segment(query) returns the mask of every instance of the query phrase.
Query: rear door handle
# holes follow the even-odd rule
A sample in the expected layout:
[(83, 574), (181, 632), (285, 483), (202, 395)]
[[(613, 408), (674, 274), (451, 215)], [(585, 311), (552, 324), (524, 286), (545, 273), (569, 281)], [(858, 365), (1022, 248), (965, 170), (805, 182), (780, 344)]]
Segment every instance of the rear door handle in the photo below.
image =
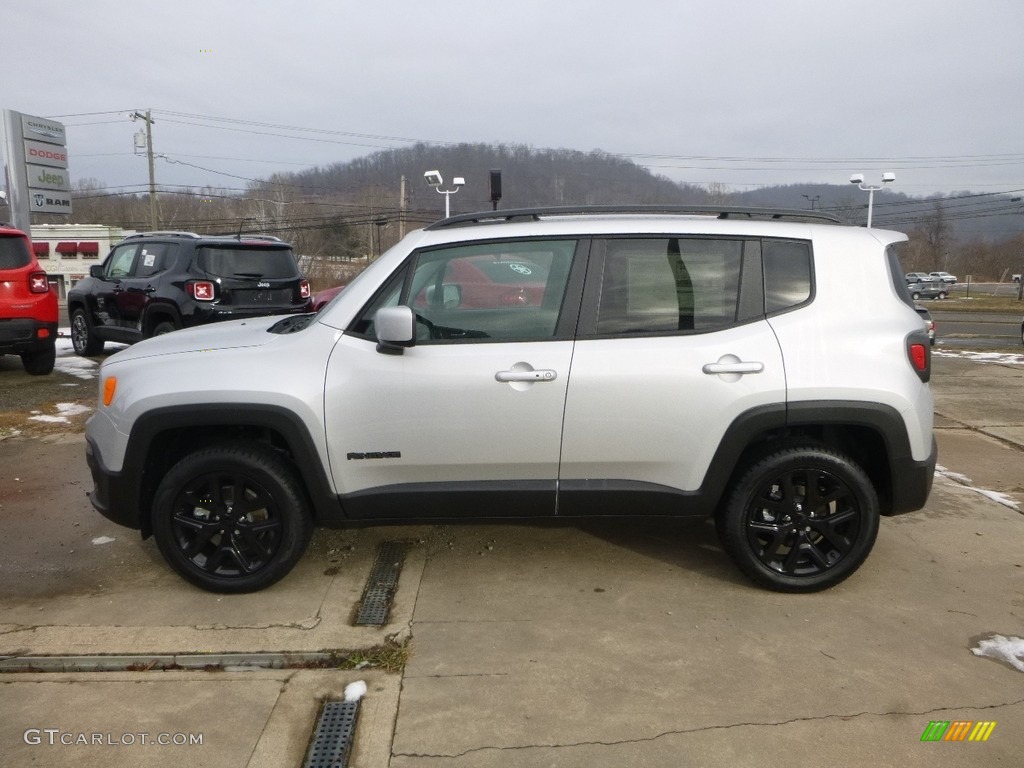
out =
[(548, 369), (538, 369), (536, 370), (510, 370), (500, 371), (495, 374), (495, 379), (499, 382), (547, 382), (554, 381), (557, 377), (556, 371)]

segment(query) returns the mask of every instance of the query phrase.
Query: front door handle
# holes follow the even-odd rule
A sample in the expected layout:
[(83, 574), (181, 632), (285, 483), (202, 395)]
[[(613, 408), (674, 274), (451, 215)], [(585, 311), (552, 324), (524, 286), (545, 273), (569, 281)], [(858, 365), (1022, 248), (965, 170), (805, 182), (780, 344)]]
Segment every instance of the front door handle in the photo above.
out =
[(538, 369), (536, 370), (510, 370), (500, 371), (495, 374), (495, 379), (499, 382), (547, 382), (554, 381), (557, 377), (556, 371), (548, 369)]
[(705, 364), (702, 369), (705, 374), (726, 374), (733, 373), (737, 374), (760, 373), (764, 371), (764, 363), (752, 361), (748, 362), (738, 360), (735, 362), (722, 362)]

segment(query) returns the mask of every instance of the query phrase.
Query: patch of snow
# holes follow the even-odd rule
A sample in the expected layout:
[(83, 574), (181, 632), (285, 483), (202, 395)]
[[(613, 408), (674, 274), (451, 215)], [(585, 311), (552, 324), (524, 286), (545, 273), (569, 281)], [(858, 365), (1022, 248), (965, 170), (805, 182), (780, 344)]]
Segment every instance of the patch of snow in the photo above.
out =
[(73, 416), (92, 411), (93, 409), (86, 405), (78, 403), (57, 403), (56, 406), (58, 413), (64, 416)]
[(89, 412), (93, 409), (88, 406), (77, 403), (56, 403), (57, 415), (50, 415), (42, 414), (38, 411), (31, 411), (32, 415), (28, 418), (31, 420), (48, 423), (70, 423), (68, 417), (78, 415)]
[(972, 490), (994, 501), (1018, 512), (1022, 511), (1021, 505), (1010, 497), (1002, 493), (985, 489), (971, 487)]
[(1024, 672), (1024, 639), (999, 635), (994, 635), (989, 639), (979, 641), (977, 647), (969, 649), (975, 656), (988, 657), (1000, 661), (1006, 662), (1019, 671)]
[(364, 681), (360, 680), (347, 685), (344, 690), (344, 701), (349, 702), (359, 701), (367, 692), (367, 685)]
[(988, 352), (978, 352), (963, 350), (950, 350), (933, 348), (932, 355), (938, 357), (942, 357), (966, 359), (982, 363), (995, 363), (1013, 365), (1024, 365), (1024, 354)]
[(936, 465), (935, 472), (937, 474), (952, 480), (961, 484), (969, 486), (973, 484), (972, 480), (965, 475), (953, 472), (940, 465)]
[(1019, 503), (1011, 497), (1003, 493), (974, 486), (970, 478), (964, 475), (952, 472), (940, 465), (936, 465), (935, 474), (949, 479), (967, 489), (973, 491), (1015, 511), (1020, 512), (1024, 511)]
[(106, 536), (101, 536), (92, 539), (92, 545), (101, 545), (111, 543), (117, 539)]
[[(76, 355), (70, 337), (70, 329), (63, 328), (58, 331), (58, 337), (55, 343), (56, 352), (55, 369), (64, 374), (85, 380), (91, 380), (96, 378), (99, 364), (94, 360)], [(106, 348), (112, 352), (126, 347), (126, 345), (120, 344), (107, 343)]]

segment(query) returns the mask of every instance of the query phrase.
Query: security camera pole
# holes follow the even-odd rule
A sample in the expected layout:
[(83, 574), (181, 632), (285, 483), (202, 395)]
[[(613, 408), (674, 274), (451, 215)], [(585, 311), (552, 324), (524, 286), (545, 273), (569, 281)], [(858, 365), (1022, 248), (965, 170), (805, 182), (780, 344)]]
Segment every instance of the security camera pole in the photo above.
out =
[(424, 172), (424, 177), (429, 186), (434, 187), (437, 192), (445, 196), (445, 218), (450, 218), (450, 196), (458, 191), (465, 183), (464, 177), (455, 177), (452, 182), (455, 188), (448, 190), (440, 189), (443, 183), (443, 178), (438, 170)]
[(858, 185), (859, 189), (865, 191), (869, 191), (869, 200), (867, 224), (867, 228), (871, 228), (872, 224), (873, 204), (873, 198), (874, 192), (883, 189), (885, 184), (891, 183), (895, 181), (895, 174), (890, 172), (885, 172), (882, 176), (882, 186), (866, 186), (864, 183), (864, 174), (855, 174), (850, 177), (850, 182)]

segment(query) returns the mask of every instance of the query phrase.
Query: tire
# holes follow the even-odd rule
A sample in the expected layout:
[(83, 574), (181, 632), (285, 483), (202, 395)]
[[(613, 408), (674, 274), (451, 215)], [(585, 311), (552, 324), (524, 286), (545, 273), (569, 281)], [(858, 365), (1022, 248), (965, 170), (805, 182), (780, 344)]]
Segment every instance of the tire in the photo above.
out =
[(948, 295), (944, 292), (939, 292), (939, 293), (937, 297), (939, 300), (944, 300), (947, 296)]
[(171, 321), (162, 321), (153, 328), (151, 336), (158, 336), (178, 330), (178, 327)]
[(205, 590), (222, 593), (243, 593), (264, 589), (287, 575), (306, 549), (313, 527), (304, 491), (291, 465), (267, 447), (233, 443), (199, 450), (181, 459), (165, 476), (157, 489), (152, 510), (152, 529), (159, 550), (169, 565), (188, 581)]
[(31, 375), (47, 375), (51, 373), (55, 364), (55, 345), (51, 344), (44, 348), (24, 353), (20, 355), (23, 366), (26, 372)]
[(915, 292), (913, 293), (912, 294), (912, 299), (916, 301), (920, 299), (920, 294), (921, 293)]
[(94, 356), (102, 353), (104, 346), (104, 341), (95, 337), (93, 328), (83, 308), (76, 308), (73, 312), (71, 318), (71, 338), (75, 353), (81, 356)]
[(855, 572), (871, 552), (879, 528), (879, 505), (876, 491), (867, 475), (850, 457), (827, 448), (807, 444), (780, 449), (757, 460), (742, 475), (715, 519), (722, 544), (741, 571), (759, 585), (781, 592), (814, 592), (836, 585)]

